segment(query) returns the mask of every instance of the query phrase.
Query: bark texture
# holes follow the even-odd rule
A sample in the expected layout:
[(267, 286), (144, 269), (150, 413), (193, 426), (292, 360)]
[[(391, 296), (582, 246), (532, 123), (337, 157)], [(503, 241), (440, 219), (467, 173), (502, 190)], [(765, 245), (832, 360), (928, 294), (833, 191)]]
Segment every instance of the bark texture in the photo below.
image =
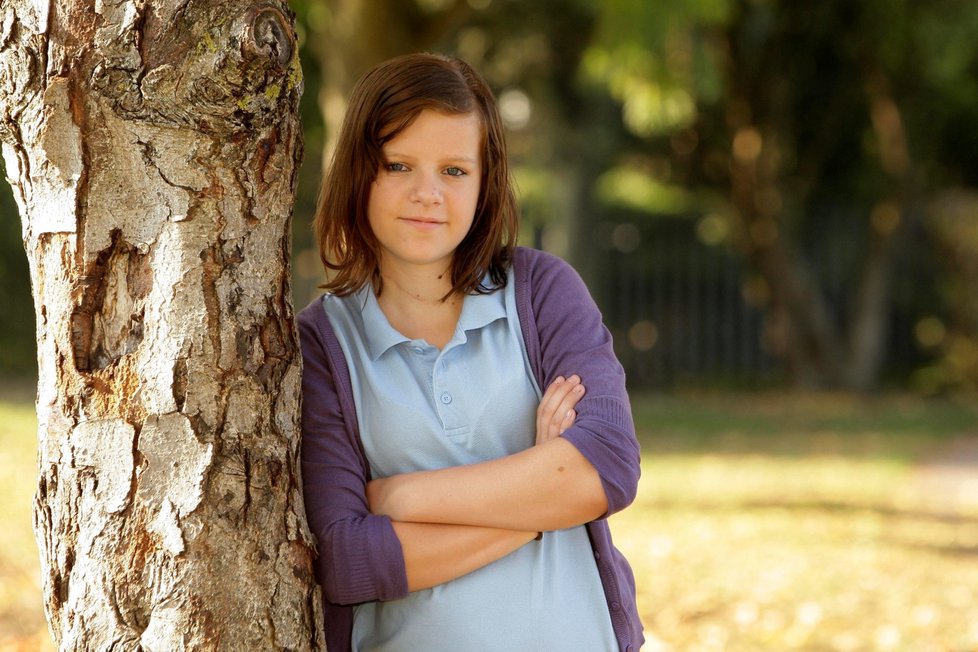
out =
[(36, 306), (39, 371), (39, 478), (35, 501), (35, 529), (41, 556), (45, 606), (52, 633), (60, 650), (324, 650), (320, 596), (312, 575), (313, 544), (305, 522), (297, 458), (300, 363), (289, 287), (290, 220), (301, 141), (297, 107), (302, 84), (291, 12), (282, 0), (4, 0), (0, 8), (0, 132), (9, 180), (20, 208)]

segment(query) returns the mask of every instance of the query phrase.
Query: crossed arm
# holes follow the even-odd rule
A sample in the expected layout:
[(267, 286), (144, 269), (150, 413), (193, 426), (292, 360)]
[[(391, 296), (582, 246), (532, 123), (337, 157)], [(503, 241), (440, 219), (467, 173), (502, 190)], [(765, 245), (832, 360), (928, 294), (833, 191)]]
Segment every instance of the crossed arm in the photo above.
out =
[(539, 531), (560, 529), (579, 525), (599, 517), (607, 510), (607, 502), (597, 471), (573, 445), (558, 436), (575, 421), (574, 407), (584, 394), (584, 387), (575, 375), (567, 379), (559, 378), (547, 388), (536, 413), (536, 445), (519, 453), (478, 464), (402, 474), (369, 482), (366, 495), (372, 513), (389, 517), (402, 548), (410, 592), (447, 582), (495, 561), (533, 540)]

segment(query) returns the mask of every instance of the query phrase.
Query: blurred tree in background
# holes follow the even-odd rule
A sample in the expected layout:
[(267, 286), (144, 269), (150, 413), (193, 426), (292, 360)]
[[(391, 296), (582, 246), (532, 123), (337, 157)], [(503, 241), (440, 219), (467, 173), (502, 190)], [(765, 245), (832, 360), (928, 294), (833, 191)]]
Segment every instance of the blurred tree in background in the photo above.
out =
[[(961, 139), (974, 138), (976, 88), (973, 73), (978, 63), (978, 45), (970, 36), (978, 25), (978, 7), (964, 2), (915, 3), (886, 1), (802, 3), (771, 0), (706, 0), (647, 3), (623, 1), (602, 3), (601, 28), (587, 71), (623, 103), (623, 121), (644, 142), (620, 173), (622, 181), (643, 180), (651, 197), (656, 184), (667, 186), (678, 199), (674, 212), (697, 219), (700, 239), (733, 247), (747, 263), (744, 296), (764, 309), (767, 350), (782, 361), (789, 378), (800, 384), (864, 389), (877, 386), (888, 364), (907, 362), (893, 357), (894, 311), (905, 312), (896, 325), (906, 331), (919, 314), (976, 301), (950, 289), (942, 301), (918, 294), (934, 290), (934, 275), (947, 274), (950, 286), (960, 282), (965, 265), (942, 269), (925, 260), (943, 238), (929, 220), (929, 210), (948, 188), (969, 183), (976, 148), (962, 148)], [(924, 343), (934, 345), (943, 317), (924, 317)], [(965, 375), (946, 374), (926, 380), (931, 389)], [(632, 189), (620, 182), (618, 195)]]
[[(295, 300), (300, 307), (316, 295), (322, 272), (308, 232), (320, 174), (354, 80), (376, 62), (405, 51), (429, 50), (460, 54), (483, 72), (497, 92), (507, 126), (524, 215), (524, 241), (565, 255), (581, 270), (606, 315), (633, 383), (660, 386), (711, 383), (751, 385), (785, 382), (801, 386), (870, 389), (882, 386), (914, 387), (930, 393), (978, 386), (978, 80), (978, 5), (966, 0), (879, 0), (803, 3), (779, 0), (293, 0), (302, 40), (306, 87), (302, 106), (307, 145), (295, 215)], [(6, 268), (22, 259), (11, 204), (5, 196), (0, 231), (0, 297), (7, 306), (24, 305), (26, 280)], [(13, 360), (32, 347), (30, 335), (10, 320), (31, 318), (27, 306), (0, 312), (3, 370), (21, 370)]]

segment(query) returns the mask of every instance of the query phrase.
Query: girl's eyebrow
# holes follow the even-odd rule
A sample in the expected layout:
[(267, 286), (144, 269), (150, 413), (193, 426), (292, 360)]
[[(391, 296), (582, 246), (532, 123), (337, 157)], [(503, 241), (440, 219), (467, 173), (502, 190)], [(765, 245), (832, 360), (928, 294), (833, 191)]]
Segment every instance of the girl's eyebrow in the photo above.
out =
[[(441, 160), (441, 162), (456, 163), (462, 163), (475, 164), (478, 160), (470, 156), (459, 155), (450, 155)], [(414, 157), (394, 151), (385, 151), (384, 155), (386, 159), (413, 160)]]

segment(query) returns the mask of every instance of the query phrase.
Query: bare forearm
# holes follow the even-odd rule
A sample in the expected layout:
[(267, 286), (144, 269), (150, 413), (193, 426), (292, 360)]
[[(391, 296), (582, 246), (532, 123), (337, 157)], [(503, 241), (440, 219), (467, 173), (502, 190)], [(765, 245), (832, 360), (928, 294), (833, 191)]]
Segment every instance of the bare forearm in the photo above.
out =
[(607, 503), (598, 473), (572, 444), (559, 438), (510, 456), (477, 464), (400, 475), (385, 479), (368, 489), (372, 512), (386, 514), (396, 521), (457, 524), (527, 531), (547, 531), (576, 526), (599, 517), (606, 512)]
[(436, 586), (470, 573), (507, 555), (533, 540), (537, 532), (525, 532), (492, 528), (445, 524), (419, 523), (393, 521), (394, 531), (401, 543), (406, 568), (409, 592)]

